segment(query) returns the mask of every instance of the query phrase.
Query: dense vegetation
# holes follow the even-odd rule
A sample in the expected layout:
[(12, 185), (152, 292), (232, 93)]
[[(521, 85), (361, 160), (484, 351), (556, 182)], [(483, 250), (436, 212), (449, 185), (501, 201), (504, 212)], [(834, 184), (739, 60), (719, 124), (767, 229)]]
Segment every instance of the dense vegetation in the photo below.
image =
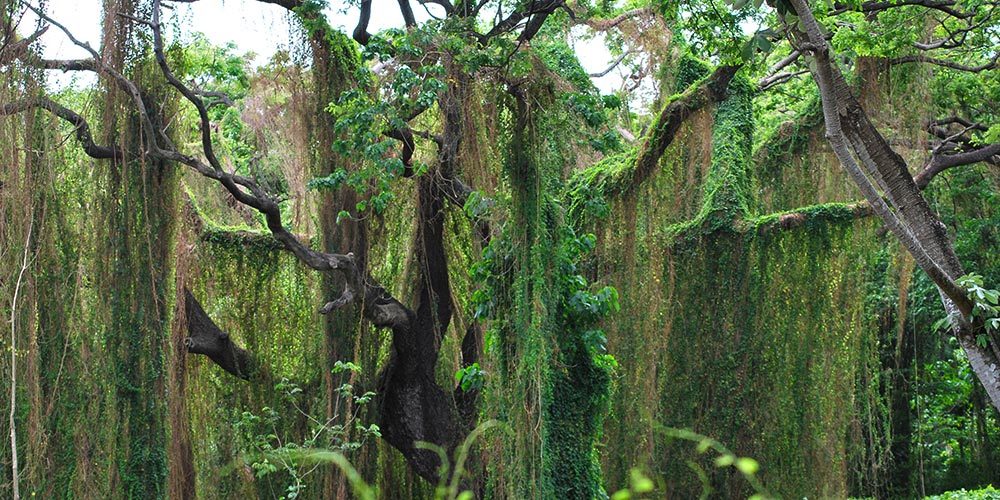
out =
[[(294, 44), (257, 64), (235, 44), (216, 46), (184, 24), (185, 0), (105, 0), (77, 6), (103, 11), (102, 40), (81, 40), (60, 22), (72, 14), (38, 1), (0, 0), (0, 289), (5, 447), (0, 452), (0, 496), (55, 498), (803, 498), (995, 498), (1000, 480), (1000, 98), (1000, 3), (990, 0), (597, 2), (572, 0), (398, 2), (404, 25), (371, 33), (372, 0), (333, 6), (319, 0), (247, 0), (246, 9), (270, 9), (292, 20)], [(608, 70), (589, 75), (583, 38), (605, 45), (613, 57)], [(56, 34), (89, 54), (81, 59), (51, 58), (42, 43)], [(338, 8), (359, 17), (353, 33), (341, 33), (327, 18)], [(603, 93), (594, 82), (608, 73), (620, 74), (618, 90)], [(52, 78), (58, 72), (91, 76), (70, 85)]]

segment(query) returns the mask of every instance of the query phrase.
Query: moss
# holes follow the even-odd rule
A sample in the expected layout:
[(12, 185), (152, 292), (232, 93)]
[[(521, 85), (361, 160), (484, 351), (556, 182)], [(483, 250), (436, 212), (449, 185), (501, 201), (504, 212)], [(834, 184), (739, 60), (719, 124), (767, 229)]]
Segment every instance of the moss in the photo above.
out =
[(711, 68), (707, 62), (695, 57), (688, 52), (685, 52), (678, 62), (674, 83), (674, 92), (679, 93), (687, 89), (700, 80), (708, 76), (711, 72)]
[[(490, 469), (495, 472), (489, 478), (489, 497), (531, 498), (597, 498), (605, 496), (597, 452), (610, 386), (608, 367), (587, 341), (595, 332), (590, 311), (604, 308), (601, 296), (591, 293), (576, 267), (581, 251), (593, 240), (576, 234), (556, 196), (565, 190), (560, 178), (568, 154), (560, 135), (565, 123), (551, 87), (540, 77), (527, 92), (534, 97), (525, 103), (510, 103), (510, 138), (504, 172), (509, 179), (511, 218), (500, 237), (493, 239), (476, 274), (484, 281), (485, 305), (493, 320), (486, 339), (487, 365), (486, 415), (506, 422), (514, 429), (538, 429), (496, 442), (499, 451), (491, 458)], [(617, 171), (602, 179), (611, 182)]]
[[(858, 222), (859, 204), (829, 203), (761, 216), (754, 213), (766, 206), (757, 196), (767, 192), (751, 163), (753, 141), (752, 84), (739, 74), (730, 84), (729, 98), (715, 106), (711, 116), (689, 118), (711, 126), (711, 154), (703, 171), (697, 169), (697, 150), (710, 140), (682, 128), (648, 179), (635, 176), (633, 153), (610, 158), (574, 176), (570, 191), (574, 206), (587, 207), (600, 194), (612, 212), (623, 214), (609, 223), (582, 220), (582, 226), (597, 229), (599, 246), (592, 268), (597, 276), (605, 276), (622, 291), (623, 311), (606, 321), (610, 351), (629, 365), (618, 377), (605, 430), (604, 472), (610, 485), (626, 485), (630, 469), (638, 465), (662, 480), (672, 496), (697, 496), (702, 485), (686, 466), (691, 461), (706, 470), (711, 485), (722, 497), (746, 496), (746, 485), (738, 477), (719, 472), (686, 444), (674, 442), (651, 431), (658, 426), (686, 427), (728, 443), (738, 454), (755, 457), (761, 462), (763, 481), (781, 496), (845, 496), (848, 449), (843, 437), (851, 420), (837, 408), (855, 388), (855, 374), (870, 361), (861, 351), (868, 321), (855, 292), (864, 287), (864, 266), (857, 265), (871, 246), (870, 225)], [(708, 71), (694, 64), (688, 79), (694, 81)], [(679, 88), (690, 88), (690, 82), (679, 82)]]
[(716, 109), (712, 137), (712, 160), (710, 170), (704, 184), (703, 208), (699, 217), (718, 217), (730, 222), (748, 216), (752, 202), (752, 178), (749, 166), (753, 135), (752, 87), (748, 79), (742, 75), (737, 75), (730, 83), (727, 99), (719, 104)]
[(283, 245), (275, 239), (271, 233), (262, 231), (246, 230), (232, 230), (206, 227), (201, 234), (201, 239), (206, 242), (211, 244), (234, 249), (245, 248), (253, 248), (268, 251), (279, 251), (284, 249)]
[(852, 225), (856, 223), (860, 215), (867, 211), (867, 206), (860, 203), (825, 203), (767, 215), (746, 220), (747, 230), (753, 232), (763, 232), (784, 226), (805, 226), (806, 231), (832, 224)]

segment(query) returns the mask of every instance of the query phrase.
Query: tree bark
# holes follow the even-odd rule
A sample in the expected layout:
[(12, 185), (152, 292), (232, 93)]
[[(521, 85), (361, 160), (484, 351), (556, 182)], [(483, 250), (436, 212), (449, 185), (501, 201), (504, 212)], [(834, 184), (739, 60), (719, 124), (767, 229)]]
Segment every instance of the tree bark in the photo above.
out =
[[(939, 221), (920, 192), (904, 161), (891, 147), (870, 121), (832, 61), (829, 46), (806, 0), (791, 0), (795, 12), (802, 21), (804, 32), (788, 25), (793, 44), (814, 54), (816, 61), (812, 71), (820, 91), (828, 139), (838, 158), (855, 181), (875, 211), (900, 239), (919, 265), (937, 285), (945, 308), (953, 323), (953, 332), (966, 354), (974, 372), (982, 383), (994, 406), (1000, 409), (1000, 361), (991, 349), (978, 346), (975, 333), (983, 328), (981, 324), (972, 325), (968, 320), (974, 305), (954, 280), (964, 274), (947, 234), (945, 226)], [(852, 156), (852, 152), (883, 189), (891, 207), (885, 202)]]

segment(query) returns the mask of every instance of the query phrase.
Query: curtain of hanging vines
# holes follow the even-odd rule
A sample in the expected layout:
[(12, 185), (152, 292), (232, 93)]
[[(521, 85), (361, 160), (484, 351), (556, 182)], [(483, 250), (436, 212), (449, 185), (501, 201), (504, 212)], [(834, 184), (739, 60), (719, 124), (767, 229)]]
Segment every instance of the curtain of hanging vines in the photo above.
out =
[[(46, 469), (36, 465), (44, 463), (49, 445), (45, 430), (47, 418), (55, 409), (42, 394), (53, 389), (52, 357), (47, 354), (56, 347), (38, 334), (51, 326), (51, 319), (65, 312), (60, 308), (40, 314), (38, 304), (53, 295), (66, 300), (73, 286), (51, 291), (49, 284), (61, 280), (66, 263), (49, 243), (58, 238), (56, 231), (63, 223), (56, 199), (55, 186), (57, 159), (55, 134), (50, 132), (54, 125), (43, 113), (32, 112), (0, 117), (0, 214), (0, 288), (0, 309), (3, 313), (3, 334), (0, 338), (3, 354), (0, 360), (3, 414), (2, 429), (5, 443), (0, 454), (0, 492), (13, 490), (15, 462), (21, 491), (28, 491), (44, 482)], [(0, 75), (0, 102), (11, 102), (40, 91), (41, 75), (34, 71), (14, 65)], [(11, 2), (0, 2), (0, 14), (8, 26), (15, 10)], [(4, 32), (4, 40), (9, 44), (15, 42)], [(37, 269), (45, 269), (43, 273), (36, 275)]]

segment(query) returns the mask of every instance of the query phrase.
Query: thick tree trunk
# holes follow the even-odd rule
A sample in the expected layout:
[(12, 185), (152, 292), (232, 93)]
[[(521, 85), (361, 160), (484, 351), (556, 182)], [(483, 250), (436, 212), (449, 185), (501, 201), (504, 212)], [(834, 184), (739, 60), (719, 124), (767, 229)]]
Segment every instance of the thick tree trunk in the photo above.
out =
[(440, 460), (435, 451), (417, 448), (415, 443), (420, 440), (437, 446), (450, 455), (460, 440), (460, 430), (456, 420), (457, 412), (454, 398), (437, 385), (434, 376), (441, 341), (451, 321), (452, 307), (447, 261), (443, 241), (443, 196), (437, 185), (435, 175), (423, 175), (418, 180), (419, 223), (416, 241), (416, 261), (420, 267), (420, 281), (415, 312), (407, 325), (392, 328), (393, 345), (389, 361), (381, 374), (377, 395), (379, 402), (379, 424), (382, 428), (384, 438), (404, 455), (416, 473), (431, 482), (437, 482)]

